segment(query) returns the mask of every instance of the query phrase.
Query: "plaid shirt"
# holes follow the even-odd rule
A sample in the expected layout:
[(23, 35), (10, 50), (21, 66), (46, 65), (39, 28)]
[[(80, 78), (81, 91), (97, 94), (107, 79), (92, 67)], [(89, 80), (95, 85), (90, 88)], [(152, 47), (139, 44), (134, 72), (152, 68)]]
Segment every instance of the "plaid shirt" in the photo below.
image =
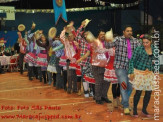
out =
[[(90, 51), (90, 45), (82, 36), (82, 30), (83, 26), (80, 26), (77, 31), (76, 34), (76, 41), (79, 43), (80, 57), (84, 56), (87, 52), (88, 51)], [(90, 56), (87, 57), (87, 58), (80, 62), (80, 65), (83, 66), (88, 66), (90, 62)]]
[(133, 74), (134, 72), (134, 68), (136, 69), (145, 71), (147, 68), (149, 71), (153, 71), (154, 69), (154, 64), (152, 60), (156, 59), (155, 58), (153, 54), (154, 54), (154, 47), (152, 44), (152, 54), (150, 57), (146, 52), (144, 46), (140, 46), (135, 49), (131, 59), (129, 63), (129, 74)]
[[(124, 36), (120, 36), (122, 37), (116, 37), (114, 42), (111, 43), (105, 42), (105, 46), (106, 48), (110, 48), (115, 47), (115, 57), (114, 64), (114, 68), (120, 68), (128, 70), (129, 61), (128, 57), (127, 48), (127, 42)], [(140, 45), (139, 41), (135, 38), (131, 38), (130, 41), (131, 47), (132, 53), (136, 47)]]

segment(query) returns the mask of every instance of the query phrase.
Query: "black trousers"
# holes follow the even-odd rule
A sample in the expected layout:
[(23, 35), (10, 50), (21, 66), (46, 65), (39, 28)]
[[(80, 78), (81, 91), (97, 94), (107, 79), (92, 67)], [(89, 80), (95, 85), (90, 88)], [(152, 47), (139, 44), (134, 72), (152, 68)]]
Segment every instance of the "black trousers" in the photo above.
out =
[(67, 70), (63, 70), (63, 74), (64, 84), (64, 88), (66, 91), (67, 87), (66, 88), (67, 80)]
[(120, 97), (120, 87), (119, 83), (115, 84), (112, 84), (112, 90), (113, 98), (116, 99), (118, 97)]
[(48, 83), (47, 82), (47, 71), (42, 71), (41, 70), (44, 81), (44, 84)]
[[(147, 114), (147, 111), (146, 110), (150, 100), (152, 91), (145, 91), (145, 95), (143, 99), (143, 105), (142, 112), (146, 114)], [(136, 90), (136, 92), (134, 96), (133, 110), (133, 114), (136, 115), (137, 113), (137, 106), (140, 99), (140, 98), (142, 91), (140, 90)]]
[(22, 75), (23, 71), (23, 62), (25, 54), (21, 53), (19, 55), (19, 62), (20, 72)]
[(3, 68), (2, 70), (1, 62), (0, 64), (0, 73), (3, 73)]
[(62, 68), (63, 67), (59, 66), (59, 63), (60, 57), (57, 57), (56, 60), (56, 72), (57, 70), (56, 77), (56, 88), (63, 88), (64, 83), (63, 82), (63, 75), (61, 74), (62, 70)]
[(56, 73), (52, 73), (53, 77), (53, 85), (55, 88), (56, 84)]

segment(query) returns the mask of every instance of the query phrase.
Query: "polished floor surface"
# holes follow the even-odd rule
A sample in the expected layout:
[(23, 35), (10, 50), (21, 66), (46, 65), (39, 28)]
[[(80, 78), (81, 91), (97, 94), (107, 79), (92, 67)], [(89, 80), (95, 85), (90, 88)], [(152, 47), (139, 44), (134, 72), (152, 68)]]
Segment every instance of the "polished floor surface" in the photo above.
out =
[[(121, 107), (114, 109), (112, 104), (99, 105), (94, 102), (92, 98), (85, 98), (76, 94), (68, 94), (62, 90), (55, 90), (55, 87), (44, 84), (35, 79), (33, 81), (29, 81), (25, 72), (22, 76), (17, 72), (10, 73), (0, 74), (0, 122), (152, 122), (154, 121), (154, 117), (148, 118), (141, 116), (141, 110), (143, 101), (143, 97), (144, 93), (142, 95), (140, 101), (138, 105), (138, 112), (140, 116), (139, 118), (132, 117), (132, 110), (130, 115), (124, 115)], [(160, 97), (154, 97), (154, 90), (148, 107), (148, 112), (153, 115), (159, 112), (159, 117), (155, 118), (160, 120), (157, 122), (163, 122), (163, 92), (157, 92)], [(159, 89), (162, 90), (163, 86), (163, 75), (160, 75), (161, 79), (160, 80)], [(130, 105), (132, 108), (133, 100), (133, 96), (135, 91), (134, 90), (130, 98)], [(112, 101), (111, 87), (108, 92), (108, 96)], [(155, 108), (154, 106), (155, 103)]]

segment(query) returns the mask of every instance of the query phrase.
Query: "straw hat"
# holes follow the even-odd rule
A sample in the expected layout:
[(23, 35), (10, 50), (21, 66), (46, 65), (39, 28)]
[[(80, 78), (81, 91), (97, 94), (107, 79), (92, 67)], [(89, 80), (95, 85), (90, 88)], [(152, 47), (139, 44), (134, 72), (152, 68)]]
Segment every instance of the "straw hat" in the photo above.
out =
[(56, 36), (57, 30), (55, 27), (51, 27), (49, 30), (48, 35), (50, 38), (54, 38)]
[(91, 20), (87, 19), (86, 18), (83, 22), (82, 20), (82, 26), (83, 24), (85, 28)]
[(36, 25), (33, 21), (32, 26), (33, 29), (34, 27), (35, 29)]
[(21, 24), (18, 26), (18, 30), (20, 31), (24, 31), (25, 29), (25, 25)]
[(66, 26), (68, 27), (72, 27), (74, 24), (74, 22), (72, 21)]
[(42, 33), (39, 33), (42, 31), (38, 30), (34, 33), (34, 35), (36, 40), (40, 39), (42, 35)]
[(87, 24), (92, 20), (86, 19), (85, 18), (85, 23), (86, 21), (85, 26), (89, 25)]
[(86, 40), (89, 42), (93, 42), (95, 39), (94, 35), (89, 31), (88, 31), (84, 33), (86, 34)]
[(110, 31), (107, 31), (105, 35), (105, 39), (106, 41), (113, 40), (113, 32), (111, 27)]

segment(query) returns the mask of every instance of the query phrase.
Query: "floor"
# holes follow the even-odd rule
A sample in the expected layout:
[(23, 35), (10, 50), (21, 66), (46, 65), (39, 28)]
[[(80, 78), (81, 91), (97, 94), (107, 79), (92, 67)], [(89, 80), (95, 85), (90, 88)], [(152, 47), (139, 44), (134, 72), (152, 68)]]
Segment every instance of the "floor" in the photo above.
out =
[[(149, 118), (144, 118), (142, 115), (138, 118), (133, 118), (132, 115), (123, 115), (123, 110), (121, 107), (114, 109), (113, 108), (112, 104), (108, 104), (100, 105), (96, 104), (91, 98), (85, 98), (76, 94), (68, 94), (62, 90), (55, 90), (55, 87), (44, 84), (35, 79), (34, 81), (29, 81), (27, 77), (27, 72), (21, 75), (17, 72), (10, 73), (0, 74), (0, 122), (153, 122), (155, 117)], [(163, 122), (163, 113), (161, 108), (163, 107), (163, 92), (158, 92), (160, 93), (159, 97), (159, 106), (159, 112), (158, 116), (159, 122)], [(148, 108), (148, 112), (153, 115), (156, 111), (154, 113), (154, 101), (156, 105), (156, 101), (154, 98), (153, 92)], [(142, 106), (143, 99), (141, 97), (138, 107), (138, 112), (140, 115)], [(130, 98), (130, 106), (132, 107), (133, 96), (135, 91), (134, 90)], [(108, 95), (109, 99), (112, 99), (111, 88), (109, 88)], [(160, 80), (159, 89), (162, 90), (163, 86), (163, 80)], [(159, 76), (163, 79), (163, 73)], [(144, 92), (141, 96), (143, 97)], [(131, 113), (132, 114), (132, 110)]]

